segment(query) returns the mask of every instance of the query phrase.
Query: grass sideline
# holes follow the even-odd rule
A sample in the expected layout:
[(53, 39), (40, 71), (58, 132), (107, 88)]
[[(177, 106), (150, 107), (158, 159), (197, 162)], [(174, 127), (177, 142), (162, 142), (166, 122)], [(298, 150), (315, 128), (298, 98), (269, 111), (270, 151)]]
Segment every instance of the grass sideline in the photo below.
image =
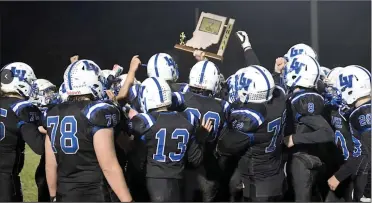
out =
[(26, 145), (25, 154), (25, 161), (23, 169), (20, 175), (21, 177), (24, 202), (37, 202), (37, 189), (35, 181), (35, 172), (40, 160), (40, 156), (36, 154)]

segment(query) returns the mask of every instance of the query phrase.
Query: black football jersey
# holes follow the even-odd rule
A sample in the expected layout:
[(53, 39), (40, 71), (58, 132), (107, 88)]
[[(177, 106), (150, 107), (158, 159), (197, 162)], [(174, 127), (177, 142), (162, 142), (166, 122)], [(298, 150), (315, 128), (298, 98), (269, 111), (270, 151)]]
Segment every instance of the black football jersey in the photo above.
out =
[[(43, 124), (46, 128), (51, 142), (52, 148), (55, 154), (58, 167), (57, 171), (58, 175), (58, 183), (99, 183), (104, 179), (95, 153), (93, 142), (93, 137), (97, 131), (103, 128), (114, 128), (120, 120), (120, 111), (114, 106), (101, 101), (86, 101), (72, 102), (68, 101), (57, 105), (48, 110), (46, 117)], [(71, 185), (64, 189), (70, 190), (73, 189), (74, 185)]]
[(230, 107), (229, 103), (223, 100), (215, 98), (204, 96), (190, 92), (186, 92), (186, 93), (182, 95), (183, 107), (185, 112), (190, 112), (194, 114), (201, 122), (203, 118), (206, 122), (209, 119), (213, 121), (213, 126), (211, 135), (212, 137), (206, 139), (209, 141), (215, 141), (218, 136), (219, 136), (222, 129), (227, 124), (227, 120)]
[[(329, 144), (328, 151), (329, 155), (330, 153), (329, 160), (325, 163), (329, 165), (329, 163), (339, 163), (338, 167), (336, 172), (334, 172), (334, 176), (341, 182), (351, 175), (356, 174), (364, 158), (361, 155), (361, 142), (357, 139), (350, 133), (349, 122), (341, 115), (338, 107), (326, 106), (326, 110), (325, 113), (330, 115), (326, 118), (328, 118), (334, 131), (335, 137), (335, 142), (338, 149), (337, 153), (333, 149)], [(339, 157), (342, 155), (342, 158)]]
[(285, 118), (282, 116), (285, 115), (286, 99), (284, 92), (277, 88), (274, 91), (274, 96), (269, 102), (261, 103), (235, 104), (231, 104), (231, 110), (228, 125), (228, 127), (233, 131), (227, 132), (225, 130), (218, 142), (217, 149), (221, 154), (243, 154), (239, 162), (239, 169), (241, 172), (243, 177), (254, 177), (255, 179), (259, 179), (269, 177), (279, 173), (282, 167), (282, 127), (284, 124)]
[(324, 106), (324, 98), (319, 94), (313, 90), (307, 89), (303, 89), (290, 96), (287, 102), (287, 112), (286, 119), (285, 136), (291, 135), (295, 146), (287, 150), (294, 152), (292, 153), (299, 151), (304, 152), (318, 157), (322, 159), (321, 157), (327, 155), (327, 146), (330, 142), (334, 147), (334, 139), (335, 141), (334, 133), (330, 125), (323, 116)]
[[(0, 97), (0, 166), (0, 172), (5, 173), (12, 173), (17, 174), (21, 171), (23, 167), (24, 159), (25, 141), (28, 139), (34, 140), (33, 132), (27, 132), (31, 134), (26, 134), (21, 132), (21, 126), (27, 123), (35, 124), (35, 130), (39, 126), (41, 113), (39, 109), (31, 103), (27, 101), (13, 97)], [(32, 142), (29, 146), (33, 147)]]
[(367, 155), (370, 150), (371, 144), (362, 142), (362, 136), (371, 136), (371, 103), (370, 101), (355, 109), (350, 115), (349, 120), (349, 124), (351, 132), (356, 140), (354, 141), (358, 141), (361, 142), (362, 147), (357, 150), (361, 150), (362, 151), (357, 153), (365, 154)]
[(189, 91), (189, 85), (185, 83), (179, 83), (169, 82), (168, 80), (168, 83), (170, 87), (172, 92), (180, 92), (185, 93)]
[(174, 178), (179, 179), (183, 178), (183, 172), (186, 161), (187, 161), (195, 165), (199, 164), (202, 158), (199, 150), (198, 145), (195, 141), (195, 135), (196, 129), (199, 124), (199, 120), (190, 112), (153, 112), (148, 114), (142, 113), (138, 114), (132, 118), (129, 124), (130, 132), (134, 135), (136, 139), (142, 139), (145, 144), (147, 149), (147, 156), (146, 177), (157, 178)]
[(335, 132), (335, 142), (337, 146), (341, 151), (344, 158), (344, 160), (348, 160), (350, 156), (357, 157), (361, 156), (361, 148), (360, 141), (355, 138), (355, 137), (351, 135), (348, 121), (344, 120), (344, 119), (340, 114), (339, 109), (333, 109), (331, 112), (331, 125)]
[(128, 96), (128, 101), (130, 105), (130, 107), (138, 112), (142, 112), (141, 109), (140, 97), (139, 96), (141, 89), (141, 85), (137, 84), (135, 85), (134, 85), (129, 89)]

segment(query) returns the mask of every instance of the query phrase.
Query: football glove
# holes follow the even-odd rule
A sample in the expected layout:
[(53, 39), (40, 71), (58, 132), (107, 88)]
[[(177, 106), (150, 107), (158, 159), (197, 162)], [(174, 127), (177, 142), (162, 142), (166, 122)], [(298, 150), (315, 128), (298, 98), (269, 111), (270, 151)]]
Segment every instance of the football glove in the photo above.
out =
[(251, 44), (249, 40), (249, 38), (246, 32), (244, 31), (239, 31), (235, 33), (237, 34), (236, 35), (239, 40), (244, 51), (248, 50), (246, 49), (251, 49)]

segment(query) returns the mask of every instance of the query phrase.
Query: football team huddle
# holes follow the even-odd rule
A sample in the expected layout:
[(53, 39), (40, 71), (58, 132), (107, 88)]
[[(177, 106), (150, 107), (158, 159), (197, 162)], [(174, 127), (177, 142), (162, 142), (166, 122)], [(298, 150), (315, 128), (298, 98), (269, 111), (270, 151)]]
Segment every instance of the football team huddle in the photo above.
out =
[[(225, 79), (216, 64), (206, 58), (204, 51), (194, 51), (196, 62), (190, 71), (188, 83), (177, 83), (179, 75), (177, 64), (168, 53), (156, 53), (143, 65), (138, 55), (132, 58), (127, 74), (122, 74), (123, 68), (116, 64), (112, 70), (102, 70), (94, 61), (85, 59), (72, 60), (64, 72), (62, 85), (58, 88), (47, 79), (37, 79), (32, 68), (24, 62), (16, 62), (5, 65), (1, 70), (0, 115), (0, 201), (23, 201), (21, 182), (19, 175), (24, 165), (25, 144), (42, 157), (34, 177), (38, 190), (38, 201), (83, 202), (119, 201), (123, 202), (142, 201), (176, 202), (189, 201), (230, 201), (234, 202), (257, 201), (362, 201), (370, 196), (367, 184), (370, 180), (371, 139), (371, 74), (369, 70), (358, 65), (351, 65), (329, 69), (319, 65), (316, 52), (309, 45), (299, 44), (292, 46), (284, 56), (276, 59), (273, 73), (261, 66), (245, 31), (238, 31), (236, 35), (244, 51), (247, 66)], [(148, 78), (141, 82), (134, 78), (139, 67), (146, 67)]]

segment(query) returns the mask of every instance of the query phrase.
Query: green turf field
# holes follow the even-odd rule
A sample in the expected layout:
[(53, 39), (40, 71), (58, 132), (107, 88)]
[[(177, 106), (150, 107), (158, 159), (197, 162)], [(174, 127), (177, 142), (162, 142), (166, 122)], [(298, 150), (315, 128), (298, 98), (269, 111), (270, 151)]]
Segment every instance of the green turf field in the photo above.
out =
[(36, 154), (27, 146), (26, 145), (25, 156), (25, 160), (24, 167), (21, 173), (21, 177), (23, 193), (25, 202), (37, 202), (37, 188), (35, 182), (34, 175), (35, 177), (35, 172), (40, 160), (40, 156)]

